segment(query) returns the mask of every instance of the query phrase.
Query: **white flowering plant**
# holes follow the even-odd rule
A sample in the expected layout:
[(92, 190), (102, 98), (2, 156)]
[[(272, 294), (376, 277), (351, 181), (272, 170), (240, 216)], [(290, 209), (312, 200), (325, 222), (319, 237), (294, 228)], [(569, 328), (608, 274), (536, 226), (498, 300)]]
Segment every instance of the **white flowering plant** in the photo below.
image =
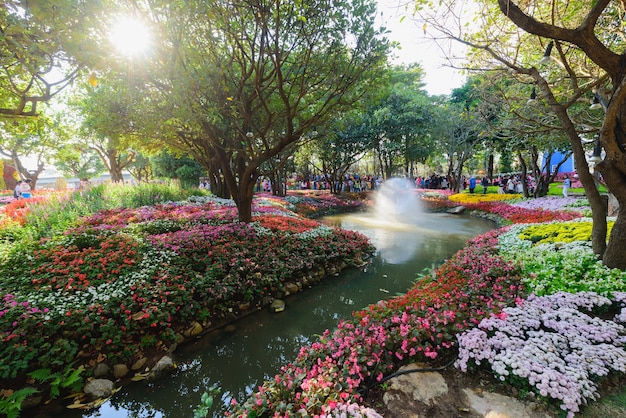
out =
[[(498, 379), (514, 384), (525, 383), (540, 396), (556, 400), (569, 418), (579, 411), (581, 406), (598, 395), (598, 379), (612, 373), (626, 373), (626, 313), (626, 292), (616, 292), (613, 300), (592, 292), (580, 292), (575, 294), (560, 292), (552, 295), (539, 297), (532, 295), (522, 304), (516, 307), (506, 308), (499, 314), (482, 320), (477, 327), (458, 335), (459, 355), (456, 365), (462, 370), (483, 365), (490, 368)], [(606, 310), (607, 306), (616, 313), (613, 320), (603, 319), (593, 314), (596, 309)]]

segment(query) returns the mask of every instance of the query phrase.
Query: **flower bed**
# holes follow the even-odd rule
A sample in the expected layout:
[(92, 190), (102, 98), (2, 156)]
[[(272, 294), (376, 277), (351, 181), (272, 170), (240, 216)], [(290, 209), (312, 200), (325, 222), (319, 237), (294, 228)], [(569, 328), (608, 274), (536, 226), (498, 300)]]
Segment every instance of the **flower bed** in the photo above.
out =
[[(571, 416), (585, 403), (596, 396), (598, 382), (609, 373), (623, 373), (625, 363), (626, 273), (605, 268), (593, 255), (587, 243), (576, 241), (570, 244), (535, 245), (532, 240), (523, 239), (525, 229), (532, 235), (534, 226), (527, 223), (568, 221), (580, 217), (578, 213), (514, 207), (502, 202), (467, 204), (472, 209), (495, 214), (520, 224), (507, 227), (477, 237), (451, 259), (428, 275), (422, 276), (406, 295), (376, 304), (354, 314), (352, 319), (341, 321), (335, 330), (327, 330), (316, 342), (302, 348), (298, 356), (271, 380), (267, 381), (246, 401), (231, 408), (230, 416), (298, 416), (302, 414), (330, 416), (346, 403), (363, 403), (361, 392), (408, 362), (431, 361), (442, 363), (461, 352), (457, 365), (463, 368), (472, 365), (491, 369), (495, 376), (522, 390), (531, 390), (548, 401), (552, 400)], [(609, 307), (614, 316), (601, 320), (588, 314), (600, 307)], [(449, 204), (431, 196), (428, 203), (441, 209)], [(572, 222), (566, 227), (586, 229), (584, 222)], [(564, 375), (570, 371), (580, 378), (576, 384)], [(549, 300), (532, 294), (554, 296)], [(377, 416), (356, 414), (347, 416)], [(580, 237), (579, 231), (570, 235)], [(565, 344), (570, 351), (561, 350)]]
[(443, 358), (448, 360), (458, 332), (478, 324), (480, 319), (516, 301), (520, 293), (520, 272), (515, 265), (506, 262), (493, 251), (497, 239), (495, 234), (487, 234), (474, 240), (447, 263), (435, 271), (433, 275), (422, 277), (413, 289), (404, 296), (377, 304), (355, 314), (353, 319), (341, 321), (335, 331), (326, 331), (317, 342), (302, 349), (294, 362), (282, 368), (281, 373), (268, 382), (245, 403), (233, 407), (232, 416), (296, 416), (301, 410), (313, 415), (332, 411), (344, 402), (358, 402), (362, 400), (358, 390), (369, 383), (379, 381), (405, 363)]
[(151, 352), (162, 353), (180, 339), (180, 334), (195, 320), (206, 328), (224, 323), (246, 309), (254, 309), (270, 302), (271, 298), (284, 294), (284, 283), (306, 277), (317, 280), (349, 266), (359, 264), (374, 251), (367, 238), (357, 233), (335, 229), (301, 217), (287, 210), (285, 200), (269, 205), (260, 200), (253, 208), (254, 222), (248, 224), (236, 222), (236, 211), (231, 202), (209, 197), (196, 197), (189, 201), (145, 207), (104, 210), (82, 219), (64, 234), (8, 247), (0, 265), (0, 324), (0, 374), (2, 394), (12, 393), (24, 383), (27, 374), (44, 369), (51, 374), (61, 374), (84, 363), (89, 377), (92, 367), (101, 362), (129, 365)]

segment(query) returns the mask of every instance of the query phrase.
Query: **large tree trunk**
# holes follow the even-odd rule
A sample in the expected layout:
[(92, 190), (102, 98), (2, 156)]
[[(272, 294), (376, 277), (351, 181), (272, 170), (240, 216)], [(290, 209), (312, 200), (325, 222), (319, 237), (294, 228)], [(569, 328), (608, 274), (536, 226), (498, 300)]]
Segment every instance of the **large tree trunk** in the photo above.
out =
[(521, 152), (521, 151), (518, 150), (517, 155), (518, 153), (518, 159), (520, 163), (521, 167), (521, 180), (523, 188), (523, 191), (524, 197), (528, 198), (529, 196), (527, 180), (528, 176), (527, 175), (528, 171), (527, 164)]
[(604, 253), (603, 261), (605, 265), (614, 268), (618, 268), (626, 271), (626, 258), (624, 254), (626, 246), (626, 207), (622, 202), (620, 205), (617, 218), (611, 232), (609, 242)]
[[(608, 243), (604, 252), (603, 261), (606, 266), (613, 268), (626, 269), (626, 175), (616, 167), (610, 167), (614, 164), (610, 159), (606, 159), (597, 165), (604, 178), (609, 189), (619, 204), (616, 221), (612, 229)], [(606, 215), (607, 207), (603, 205), (607, 203), (602, 199), (602, 205), (603, 215)], [(601, 239), (601, 234), (597, 238), (592, 234), (592, 239)], [(595, 225), (595, 211), (594, 213), (594, 227)], [(595, 229), (592, 233), (595, 234)]]
[[(531, 72), (548, 100), (550, 106), (557, 116), (563, 126), (571, 145), (579, 179), (583, 186), (593, 214), (592, 237), (593, 252), (603, 258), (604, 264), (610, 267), (614, 267), (614, 265), (609, 265), (604, 259), (604, 255), (606, 248), (606, 233), (607, 229), (606, 216), (606, 206), (602, 197), (599, 192), (595, 178), (591, 175), (582, 144), (575, 127), (565, 108), (559, 105), (548, 84), (539, 74), (538, 70), (533, 68)], [(621, 246), (620, 250), (623, 258), (626, 259), (626, 246)], [(602, 166), (606, 162), (601, 162), (598, 167)]]

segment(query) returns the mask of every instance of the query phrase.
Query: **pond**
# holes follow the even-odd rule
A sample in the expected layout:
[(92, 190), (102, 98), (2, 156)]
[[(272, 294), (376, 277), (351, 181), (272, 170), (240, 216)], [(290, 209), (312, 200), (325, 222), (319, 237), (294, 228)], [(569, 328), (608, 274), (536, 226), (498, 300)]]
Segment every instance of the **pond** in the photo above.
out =
[(328, 279), (315, 287), (285, 299), (286, 311), (274, 314), (266, 310), (260, 311), (240, 320), (226, 329), (215, 332), (177, 349), (175, 356), (178, 368), (174, 375), (152, 383), (138, 383), (127, 385), (97, 410), (81, 411), (58, 409), (47, 411), (47, 416), (76, 418), (81, 417), (126, 418), (192, 417), (202, 394), (208, 387), (215, 383), (222, 389), (222, 398), (215, 401), (221, 408), (212, 416), (221, 418), (232, 397), (241, 402), (265, 380), (274, 376), (283, 365), (294, 359), (300, 347), (315, 340), (315, 335), (334, 327), (340, 319), (350, 317), (352, 312), (407, 290), (420, 272), (439, 264), (463, 247), (467, 240), (496, 227), (492, 222), (463, 215), (453, 215), (442, 213), (418, 213), (410, 223), (383, 220), (374, 213), (334, 216), (323, 219), (323, 223), (361, 232), (369, 237), (378, 250), (368, 264), (360, 268), (342, 272), (338, 277)]

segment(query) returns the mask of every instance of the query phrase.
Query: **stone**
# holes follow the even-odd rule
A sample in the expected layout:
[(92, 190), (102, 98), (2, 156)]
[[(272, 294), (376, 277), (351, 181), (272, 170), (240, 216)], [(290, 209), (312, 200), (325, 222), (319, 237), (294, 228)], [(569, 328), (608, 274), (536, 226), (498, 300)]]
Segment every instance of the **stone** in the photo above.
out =
[[(406, 393), (411, 396), (413, 400), (426, 404), (432, 405), (437, 398), (448, 393), (448, 387), (445, 380), (441, 374), (436, 372), (415, 372), (413, 373), (403, 374), (393, 378), (390, 381), (390, 390), (385, 393), (384, 397), (393, 396), (393, 391), (401, 391)], [(398, 372), (409, 372), (413, 370), (430, 367), (431, 366), (415, 363), (400, 368)]]
[(463, 391), (468, 399), (472, 409), (482, 415), (492, 418), (513, 418), (547, 418), (550, 416), (546, 413), (535, 409), (532, 403), (525, 403), (518, 399), (493, 392), (480, 391), (471, 389), (464, 389)]
[(21, 406), (22, 410), (31, 408), (36, 407), (42, 404), (43, 400), (43, 396), (34, 395), (32, 396), (26, 397), (22, 402)]
[(114, 387), (114, 383), (110, 380), (106, 379), (94, 379), (87, 382), (84, 387), (83, 390), (87, 397), (92, 400), (109, 397), (113, 392)]
[(300, 289), (298, 285), (294, 283), (290, 282), (288, 282), (284, 284), (284, 287), (286, 295), (293, 294), (299, 292)]
[(107, 376), (110, 371), (110, 367), (106, 364), (104, 363), (100, 363), (98, 364), (97, 364), (94, 370), (94, 377), (97, 378), (101, 378)]
[(129, 369), (127, 365), (123, 364), (115, 364), (113, 367), (113, 373), (114, 377), (118, 379), (123, 377), (127, 375), (129, 371)]
[(270, 308), (271, 310), (276, 313), (281, 312), (285, 310), (285, 302), (279, 299), (276, 299), (271, 303)]
[(142, 357), (136, 361), (131, 365), (131, 370), (135, 370), (134, 371), (141, 369), (144, 366), (147, 361), (147, 357), (143, 356), (145, 357)]
[(172, 358), (166, 355), (161, 358), (155, 365), (152, 369), (148, 378), (153, 379), (157, 378), (174, 370), (175, 366)]
[(445, 212), (452, 214), (462, 214), (464, 211), (465, 213), (466, 207), (461, 205), (459, 206), (457, 206), (449, 209)]
[(188, 338), (196, 336), (202, 333), (203, 329), (202, 325), (196, 321), (192, 321), (191, 325), (181, 334), (185, 337)]

